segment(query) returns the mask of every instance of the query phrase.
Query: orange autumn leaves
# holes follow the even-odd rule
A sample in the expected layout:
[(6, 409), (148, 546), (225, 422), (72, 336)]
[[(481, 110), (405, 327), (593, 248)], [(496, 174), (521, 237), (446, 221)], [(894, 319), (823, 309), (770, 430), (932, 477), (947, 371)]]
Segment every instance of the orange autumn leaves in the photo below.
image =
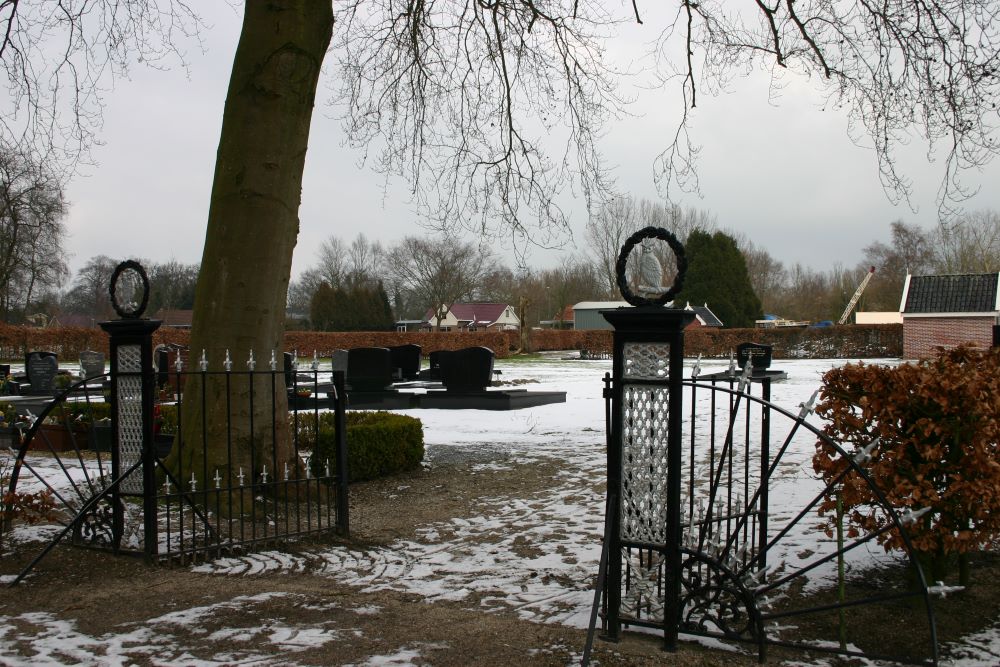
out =
[[(952, 553), (965, 553), (990, 546), (1000, 533), (1000, 351), (963, 347), (941, 351), (933, 358), (892, 368), (858, 363), (827, 371), (817, 413), (826, 420), (824, 432), (844, 447), (850, 457), (855, 457), (898, 514), (932, 508), (906, 529), (916, 551), (941, 556)], [(838, 493), (841, 497), (849, 538), (887, 528), (891, 521), (868, 482), (828, 443), (819, 440), (813, 460), (814, 469), (827, 483), (837, 480), (820, 505), (820, 513), (827, 518), (824, 528), (832, 535)], [(899, 531), (891, 529), (877, 537), (886, 550), (904, 548)], [(858, 453), (878, 438), (878, 442), (870, 452), (870, 460)]]

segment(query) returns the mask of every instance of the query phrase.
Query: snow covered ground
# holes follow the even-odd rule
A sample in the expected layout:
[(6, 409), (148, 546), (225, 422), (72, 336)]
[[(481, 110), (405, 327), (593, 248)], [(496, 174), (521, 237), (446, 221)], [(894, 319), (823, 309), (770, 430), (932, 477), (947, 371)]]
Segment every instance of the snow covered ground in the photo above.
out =
[[(293, 555), (275, 551), (222, 559), (198, 566), (197, 571), (224, 576), (251, 576), (263, 572), (308, 570), (366, 591), (390, 590), (415, 594), (427, 600), (462, 601), (475, 595), (483, 607), (510, 610), (531, 620), (586, 628), (593, 594), (589, 587), (598, 567), (603, 520), (605, 461), (605, 410), (602, 377), (611, 370), (611, 361), (564, 361), (556, 353), (534, 362), (497, 362), (504, 380), (537, 379), (525, 389), (567, 392), (567, 402), (509, 412), (428, 410), (410, 411), (422, 420), (430, 459), (474, 448), (498, 452), (497, 462), (478, 464), (477, 473), (486, 474), (500, 467), (553, 458), (564, 464), (547, 489), (527, 498), (498, 497), (482, 501), (479, 516), (459, 518), (419, 527), (416, 538), (365, 551), (332, 545)], [(819, 388), (823, 372), (844, 361), (820, 360), (778, 360), (773, 366), (788, 372), (788, 380), (774, 384), (771, 400), (793, 412)], [(796, 439), (802, 450), (789, 455), (780, 470), (781, 504), (793, 513), (818, 489), (808, 464), (814, 437)], [(955, 667), (1000, 664), (1000, 625), (952, 646), (942, 647)], [(782, 557), (794, 559), (796, 554), (822, 550), (823, 535), (804, 522), (784, 540)], [(76, 638), (79, 650), (86, 655), (88, 642), (126, 642), (126, 637)], [(18, 664), (6, 650), (9, 630), (0, 630), (0, 663)], [(295, 641), (327, 641), (330, 630), (317, 627), (313, 638), (297, 634)], [(73, 628), (59, 628), (59, 621), (51, 619), (51, 635), (74, 636)], [(855, 559), (881, 558), (881, 548), (855, 553)], [(703, 372), (725, 369), (725, 363), (705, 362)], [(409, 664), (405, 655), (383, 664)], [(292, 631), (270, 627), (277, 637)], [(288, 653), (281, 664), (295, 664)], [(180, 623), (179, 618), (163, 619), (163, 623)], [(524, 543), (538, 545), (537, 549), (523, 549)], [(0, 617), (0, 628), (12, 619)], [(191, 609), (192, 618), (205, 611)], [(45, 618), (34, 619), (44, 627)]]

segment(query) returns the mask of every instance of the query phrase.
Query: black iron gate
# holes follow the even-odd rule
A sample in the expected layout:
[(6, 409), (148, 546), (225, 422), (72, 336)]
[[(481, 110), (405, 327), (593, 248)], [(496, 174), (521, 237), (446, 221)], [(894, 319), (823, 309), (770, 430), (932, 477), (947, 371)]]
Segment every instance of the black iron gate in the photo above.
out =
[[(17, 583), (59, 542), (67, 539), (78, 545), (144, 555), (151, 560), (183, 562), (261, 547), (298, 536), (333, 533), (346, 535), (349, 529), (344, 378), (343, 372), (321, 372), (315, 360), (307, 370), (271, 351), (267, 370), (258, 369), (253, 351), (249, 351), (244, 370), (235, 369), (229, 354), (210, 365), (204, 354), (194, 367), (176, 350), (169, 369), (165, 353), (159, 368), (154, 367), (151, 338), (159, 322), (140, 319), (141, 309), (103, 325), (111, 337), (111, 374), (84, 379), (63, 391), (23, 425), (5, 499), (28, 496), (41, 499), (37, 509), (62, 528), (13, 583)], [(204, 406), (183, 398), (191, 390), (203, 398), (210, 393), (226, 403), (221, 423), (210, 423)], [(322, 432), (333, 432), (334, 442), (321, 457), (316, 453)], [(141, 266), (124, 262), (115, 275), (131, 269), (144, 279)], [(291, 439), (281, 459), (275, 454), (280, 437)], [(232, 414), (247, 414), (250, 427), (234, 422)]]
[[(770, 378), (753, 375), (753, 363), (746, 363), (742, 373), (717, 374), (715, 379), (683, 378), (684, 329), (694, 317), (693, 311), (662, 307), (681, 286), (685, 264), (682, 248), (668, 231), (648, 227), (627, 239), (617, 264), (621, 294), (634, 306), (601, 312), (614, 328), (614, 375), (605, 378), (608, 421), (608, 468), (605, 536), (589, 637), (583, 660), (586, 664), (599, 616), (604, 638), (617, 641), (626, 627), (645, 627), (661, 633), (665, 649), (674, 651), (681, 633), (752, 645), (762, 661), (769, 646), (917, 664), (937, 664), (937, 642), (930, 588), (914, 555), (905, 527), (917, 514), (897, 512), (865, 471), (870, 447), (848, 452), (810, 422), (815, 396), (795, 414), (772, 403)], [(886, 521), (869, 530), (847, 524), (843, 516), (821, 516), (820, 507), (836, 497), (845, 479), (868, 487)], [(637, 278), (647, 297), (634, 295), (626, 278), (626, 260), (633, 247), (647, 239), (667, 240), (676, 254), (678, 274), (670, 290), (659, 287), (658, 264), (640, 267)], [(811, 461), (819, 441), (842, 458), (839, 474), (827, 479), (815, 473)], [(885, 553), (879, 539), (894, 532), (906, 547), (902, 553)], [(889, 634), (871, 631), (889, 620), (906, 631)]]

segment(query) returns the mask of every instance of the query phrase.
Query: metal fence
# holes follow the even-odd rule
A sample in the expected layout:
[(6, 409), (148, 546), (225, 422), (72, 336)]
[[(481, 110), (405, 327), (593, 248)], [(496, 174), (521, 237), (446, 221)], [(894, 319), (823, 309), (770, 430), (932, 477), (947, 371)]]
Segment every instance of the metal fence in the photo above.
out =
[[(27, 573), (57, 542), (66, 539), (77, 545), (144, 554), (155, 561), (182, 562), (260, 548), (296, 537), (349, 533), (344, 377), (342, 372), (321, 372), (315, 363), (309, 370), (256, 370), (236, 371), (228, 360), (222, 371), (208, 371), (206, 363), (191, 371), (178, 364), (171, 370), (149, 368), (123, 373), (113, 362), (111, 374), (76, 383), (10, 431), (16, 454), (7, 491), (10, 497), (47, 499), (34, 509), (63, 528), (21, 575)], [(326, 452), (318, 456), (316, 446), (322, 441)], [(146, 387), (155, 389), (146, 406)]]

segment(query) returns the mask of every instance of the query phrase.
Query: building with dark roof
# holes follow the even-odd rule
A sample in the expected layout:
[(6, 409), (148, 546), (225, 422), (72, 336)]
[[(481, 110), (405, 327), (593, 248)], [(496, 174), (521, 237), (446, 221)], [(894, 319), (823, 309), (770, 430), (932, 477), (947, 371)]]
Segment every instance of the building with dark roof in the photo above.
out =
[(707, 303), (700, 307), (696, 306), (692, 307), (690, 303), (687, 303), (685, 310), (694, 311), (696, 316), (695, 320), (686, 328), (701, 327), (720, 328), (724, 326), (722, 322), (707, 305)]
[(976, 274), (907, 276), (903, 291), (900, 308), (903, 320), (904, 346), (903, 357), (908, 358), (919, 358), (931, 355), (936, 347), (952, 348), (967, 342), (982, 347), (992, 346), (993, 326), (997, 324), (1000, 316), (1000, 273)]

